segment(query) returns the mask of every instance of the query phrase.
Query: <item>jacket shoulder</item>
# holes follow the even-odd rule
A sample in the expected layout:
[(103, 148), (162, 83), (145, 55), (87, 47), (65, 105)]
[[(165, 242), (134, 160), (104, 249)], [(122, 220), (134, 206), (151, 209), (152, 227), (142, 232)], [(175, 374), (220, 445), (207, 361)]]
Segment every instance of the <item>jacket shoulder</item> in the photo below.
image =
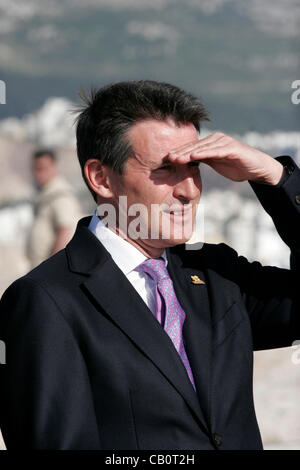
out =
[(210, 265), (211, 267), (220, 265), (226, 263), (235, 263), (239, 257), (236, 251), (225, 243), (220, 243), (216, 244), (210, 243), (197, 243), (189, 245), (186, 244), (178, 245), (170, 249), (170, 252), (179, 255), (183, 260), (188, 261), (192, 264), (201, 262), (202, 265)]
[(64, 249), (63, 249), (21, 277), (15, 280), (5, 291), (2, 297), (2, 299), (6, 297), (8, 293), (19, 292), (19, 288), (24, 293), (28, 288), (36, 286), (52, 288), (56, 286), (66, 285), (69, 282), (71, 282), (71, 273), (68, 267), (67, 257)]

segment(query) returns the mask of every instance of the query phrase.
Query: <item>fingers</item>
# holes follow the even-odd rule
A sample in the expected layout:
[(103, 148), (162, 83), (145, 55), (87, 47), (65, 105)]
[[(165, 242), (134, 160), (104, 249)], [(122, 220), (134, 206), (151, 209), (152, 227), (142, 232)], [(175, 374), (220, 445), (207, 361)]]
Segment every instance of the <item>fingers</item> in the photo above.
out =
[(168, 155), (168, 159), (171, 161), (175, 161), (179, 163), (185, 163), (191, 160), (192, 156), (198, 155), (198, 152), (205, 149), (210, 148), (218, 147), (224, 145), (228, 137), (222, 133), (217, 132), (197, 141), (192, 142), (172, 151)]
[(220, 159), (218, 158), (223, 158), (231, 153), (229, 145), (224, 145), (224, 142), (220, 140), (206, 145), (200, 148), (196, 148), (190, 152), (180, 156), (176, 159), (176, 163), (184, 164), (193, 161), (197, 160), (202, 161), (213, 158)]
[(186, 144), (169, 152), (169, 158), (170, 156), (172, 160), (176, 159), (178, 156), (190, 151), (196, 145), (199, 143), (199, 140), (195, 141), (193, 141)]
[(210, 159), (221, 159), (229, 155), (228, 147), (223, 145), (216, 145), (213, 147), (200, 149), (194, 152), (190, 155), (190, 159), (193, 160), (199, 160), (204, 161)]
[(189, 142), (189, 143), (170, 151), (170, 155), (178, 156), (180, 154), (187, 152), (192, 148), (195, 146), (200, 145), (205, 145), (212, 142), (217, 140), (225, 136), (225, 134), (218, 132), (211, 134), (202, 139), (199, 139), (195, 141)]

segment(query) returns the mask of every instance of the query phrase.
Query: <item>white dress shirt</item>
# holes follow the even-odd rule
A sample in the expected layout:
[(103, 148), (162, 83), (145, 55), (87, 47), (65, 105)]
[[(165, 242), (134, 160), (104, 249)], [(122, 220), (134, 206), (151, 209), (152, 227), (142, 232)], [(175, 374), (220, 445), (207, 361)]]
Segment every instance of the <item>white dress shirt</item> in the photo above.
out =
[[(134, 246), (105, 226), (95, 211), (88, 228), (99, 240), (110, 254), (117, 265), (121, 270), (155, 316), (156, 308), (156, 297), (155, 290), (156, 286), (154, 281), (145, 273), (136, 271), (137, 266), (139, 265), (148, 258)], [(165, 250), (161, 256), (164, 258), (167, 266), (167, 259)]]

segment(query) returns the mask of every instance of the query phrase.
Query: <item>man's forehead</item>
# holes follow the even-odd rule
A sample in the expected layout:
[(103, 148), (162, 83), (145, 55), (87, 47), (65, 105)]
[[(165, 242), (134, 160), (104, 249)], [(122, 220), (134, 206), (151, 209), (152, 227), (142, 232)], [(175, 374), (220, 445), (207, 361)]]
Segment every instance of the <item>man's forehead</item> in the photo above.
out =
[(175, 123), (172, 119), (164, 120), (166, 121), (151, 119), (145, 119), (147, 120), (142, 120), (132, 125), (128, 132), (129, 137), (132, 139), (139, 137), (145, 139), (150, 139), (154, 137), (159, 136), (165, 140), (179, 136), (183, 137), (185, 135), (194, 137), (198, 135), (196, 129), (192, 123), (184, 124), (179, 124)]
[(156, 161), (166, 158), (169, 152), (199, 138), (195, 128), (192, 124), (178, 125), (173, 121), (143, 120), (145, 121), (140, 121), (132, 126), (128, 133), (129, 140), (136, 154), (147, 159), (147, 163), (155, 165)]

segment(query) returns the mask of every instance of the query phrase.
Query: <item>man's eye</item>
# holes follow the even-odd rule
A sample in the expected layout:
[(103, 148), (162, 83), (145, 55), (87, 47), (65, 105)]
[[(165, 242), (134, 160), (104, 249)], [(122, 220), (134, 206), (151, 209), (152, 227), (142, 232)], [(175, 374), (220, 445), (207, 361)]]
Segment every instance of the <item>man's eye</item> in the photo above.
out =
[[(174, 165), (166, 164), (161, 166), (154, 171), (158, 171), (162, 170), (166, 171), (171, 171), (175, 169), (175, 167)], [(200, 162), (198, 161), (191, 161), (193, 162), (189, 162), (188, 165), (190, 167), (198, 167)]]
[(161, 169), (170, 169), (171, 167), (171, 165), (164, 165), (159, 168)]
[(156, 172), (158, 170), (168, 170), (172, 169), (172, 165), (164, 165), (158, 168), (157, 168)]

